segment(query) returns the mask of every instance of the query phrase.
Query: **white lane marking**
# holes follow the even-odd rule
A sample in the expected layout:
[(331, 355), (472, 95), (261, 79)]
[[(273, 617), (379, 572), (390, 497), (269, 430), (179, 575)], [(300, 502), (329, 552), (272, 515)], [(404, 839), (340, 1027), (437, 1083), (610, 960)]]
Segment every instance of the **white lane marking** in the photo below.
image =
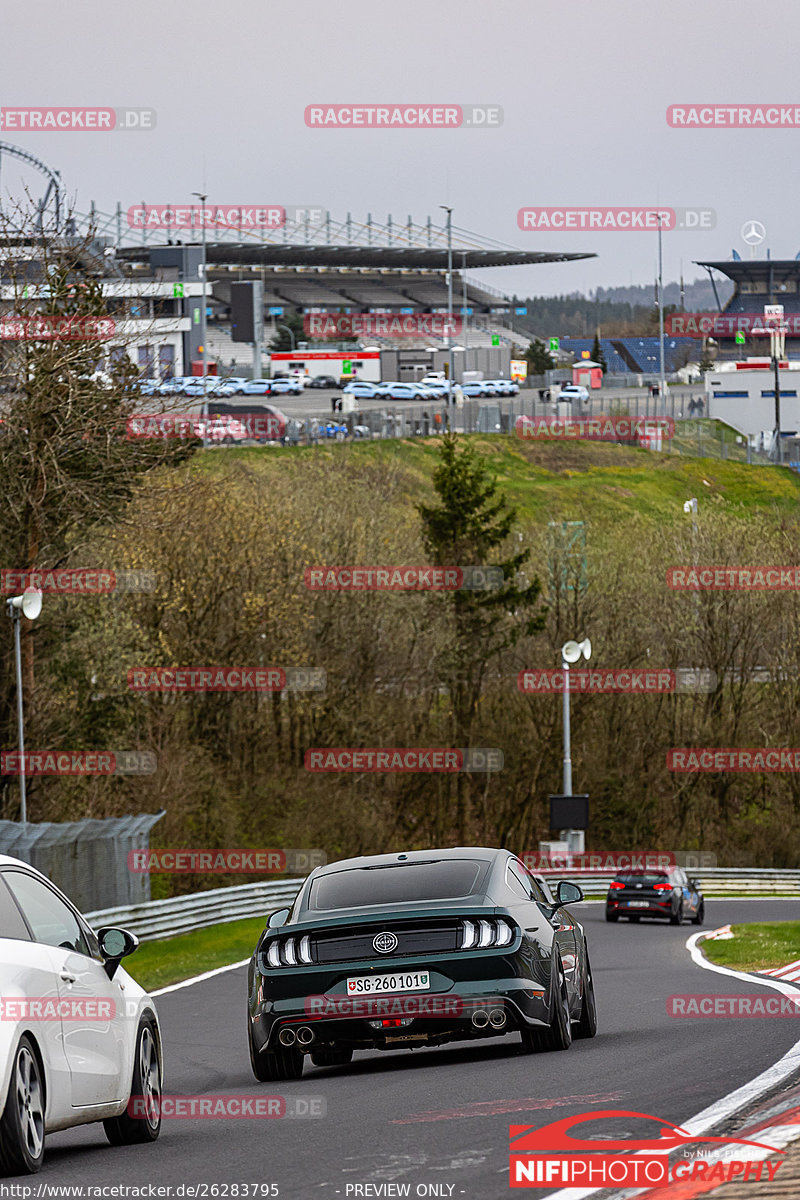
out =
[(249, 964), (250, 958), (208, 971), (183, 981), (178, 982), (150, 992), (151, 996), (156, 997), (182, 989), (216, 976), (229, 972)]
[[(767, 1092), (800, 1068), (800, 1039), (783, 1056), (753, 1079), (709, 1106), (682, 1124), (681, 1128), (695, 1135), (701, 1135)], [(696, 944), (711, 932), (703, 930), (691, 935), (685, 943), (694, 963), (702, 968), (760, 986), (770, 987), (788, 996), (797, 998), (797, 989), (779, 981), (741, 972), (712, 963), (702, 953)], [(603, 1190), (599, 1188), (582, 1189), (565, 1188), (546, 1196), (543, 1200), (582, 1200)], [(793, 1136), (788, 1136), (778, 1144), (782, 1146), (800, 1137), (800, 1126), (794, 1126), (789, 1130)], [(759, 1134), (760, 1140), (766, 1140), (766, 1130)], [(639, 1190), (627, 1194), (634, 1196), (643, 1193)], [(780, 1127), (783, 1135), (784, 1127)]]

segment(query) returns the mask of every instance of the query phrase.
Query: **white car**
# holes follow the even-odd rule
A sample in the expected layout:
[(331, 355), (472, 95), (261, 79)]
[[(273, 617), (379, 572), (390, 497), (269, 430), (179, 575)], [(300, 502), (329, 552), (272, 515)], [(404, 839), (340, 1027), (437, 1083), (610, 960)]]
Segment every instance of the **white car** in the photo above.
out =
[(229, 445), (237, 441), (245, 440), (248, 436), (247, 430), (242, 422), (229, 415), (216, 415), (207, 420), (199, 422), (198, 429), (198, 435), (207, 441)]
[(562, 387), (557, 399), (557, 403), (569, 403), (576, 401), (587, 405), (589, 398), (589, 391), (584, 387), (579, 385), (567, 384)]
[(102, 1120), (110, 1144), (127, 1145), (154, 1141), (160, 1133), (163, 1072), (160, 1029), (153, 999), (120, 966), (121, 959), (134, 951), (139, 941), (126, 930), (108, 927), (93, 931), (71, 903), (46, 877), (22, 861), (4, 855), (0, 857), (0, 1058), (0, 1175), (35, 1173), (42, 1165), (46, 1133)]

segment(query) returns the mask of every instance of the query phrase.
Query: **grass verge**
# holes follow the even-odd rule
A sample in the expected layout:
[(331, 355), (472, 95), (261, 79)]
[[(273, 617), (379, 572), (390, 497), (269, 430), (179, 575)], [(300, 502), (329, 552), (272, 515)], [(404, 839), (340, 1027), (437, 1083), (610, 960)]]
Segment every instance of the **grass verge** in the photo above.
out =
[(252, 954), (259, 936), (265, 926), (265, 917), (256, 917), (207, 927), (171, 938), (144, 942), (132, 956), (124, 961), (125, 970), (145, 989), (153, 990), (247, 958)]
[(755, 924), (731, 925), (733, 939), (722, 941), (703, 941), (702, 948), (708, 959), (715, 964), (745, 971), (754, 971), (780, 967), (800, 958), (800, 921), (787, 921)]

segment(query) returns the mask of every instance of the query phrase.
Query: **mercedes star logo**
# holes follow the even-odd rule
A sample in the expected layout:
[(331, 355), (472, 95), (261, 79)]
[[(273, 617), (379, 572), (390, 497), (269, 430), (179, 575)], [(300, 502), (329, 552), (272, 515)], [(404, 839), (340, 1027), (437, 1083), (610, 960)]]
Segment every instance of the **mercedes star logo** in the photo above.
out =
[(741, 230), (742, 239), (749, 245), (753, 246), (759, 244), (765, 240), (766, 234), (765, 226), (760, 221), (750, 220), (744, 224)]
[(398, 938), (394, 933), (387, 931), (380, 933), (373, 938), (373, 948), (379, 953), (384, 954), (391, 953), (398, 945)]

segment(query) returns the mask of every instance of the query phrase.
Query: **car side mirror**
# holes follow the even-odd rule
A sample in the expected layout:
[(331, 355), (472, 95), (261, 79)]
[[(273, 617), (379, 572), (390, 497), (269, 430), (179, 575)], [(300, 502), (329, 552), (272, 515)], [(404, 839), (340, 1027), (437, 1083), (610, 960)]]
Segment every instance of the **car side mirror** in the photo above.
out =
[(692, 889), (696, 891), (700, 890), (701, 886), (701, 882), (697, 879), (690, 879), (689, 884)]
[(121, 959), (133, 953), (139, 947), (139, 940), (134, 934), (122, 928), (114, 927), (103, 927), (96, 931), (105, 971), (109, 979), (113, 978)]
[(290, 908), (284, 908), (271, 914), (268, 919), (267, 926), (269, 928), (276, 928), (285, 924), (289, 916), (290, 912)]
[(556, 898), (557, 906), (576, 903), (584, 899), (584, 894), (581, 888), (577, 885), (570, 881), (561, 880), (557, 885)]

